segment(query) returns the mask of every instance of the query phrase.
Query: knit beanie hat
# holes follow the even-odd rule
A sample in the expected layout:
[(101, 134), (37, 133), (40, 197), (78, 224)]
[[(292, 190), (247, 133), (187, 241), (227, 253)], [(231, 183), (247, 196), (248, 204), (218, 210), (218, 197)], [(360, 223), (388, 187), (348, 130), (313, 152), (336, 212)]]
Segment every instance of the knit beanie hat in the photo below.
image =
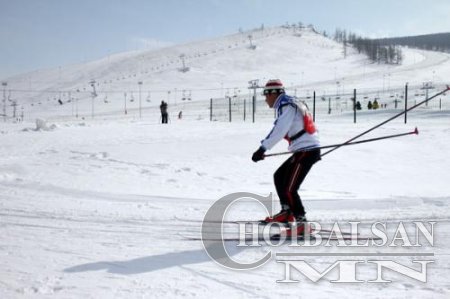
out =
[(268, 81), (265, 86), (264, 89), (263, 93), (264, 95), (274, 93), (272, 94), (278, 93), (276, 94), (283, 93), (284, 93), (284, 87), (282, 83), (279, 79), (272, 79)]

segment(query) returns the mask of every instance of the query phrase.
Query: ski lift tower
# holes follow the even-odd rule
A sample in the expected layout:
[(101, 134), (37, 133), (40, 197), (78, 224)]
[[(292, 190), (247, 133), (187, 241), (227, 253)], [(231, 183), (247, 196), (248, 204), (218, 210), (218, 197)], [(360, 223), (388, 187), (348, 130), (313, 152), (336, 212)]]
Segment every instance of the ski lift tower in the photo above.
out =
[(249, 89), (253, 89), (252, 109), (252, 118), (253, 124), (255, 121), (256, 101), (256, 90), (261, 87), (259, 85), (259, 80), (257, 79), (247, 82), (249, 83)]
[(6, 122), (6, 92), (7, 82), (2, 82), (3, 90), (3, 114), (4, 122)]
[(13, 109), (13, 121), (17, 120), (16, 119), (16, 113), (17, 109), (16, 111), (18, 105), (17, 102), (18, 101), (12, 101), (11, 107), (12, 105)]
[(188, 67), (186, 67), (185, 62), (185, 54), (182, 54), (178, 57), (181, 59), (182, 63), (182, 68), (179, 69), (180, 71), (184, 73), (189, 71), (191, 69)]
[(256, 49), (256, 45), (253, 45), (252, 40), (253, 36), (251, 35), (252, 34), (248, 35), (248, 37), (250, 45), (249, 44), (249, 49), (254, 50)]
[(95, 80), (91, 80), (89, 83), (93, 89), (92, 93), (91, 94), (92, 99), (91, 116), (93, 120), (94, 117), (94, 100), (96, 96), (97, 98), (97, 95), (95, 85), (96, 81)]
[(435, 88), (432, 83), (433, 82), (424, 82), (422, 87), (421, 89), (426, 91), (426, 98), (425, 98), (427, 101), (425, 103), (427, 107), (428, 105), (428, 92), (430, 89), (434, 89)]
[(142, 119), (142, 111), (141, 96), (141, 90), (143, 82), (141, 81), (138, 82), (139, 90), (139, 118)]

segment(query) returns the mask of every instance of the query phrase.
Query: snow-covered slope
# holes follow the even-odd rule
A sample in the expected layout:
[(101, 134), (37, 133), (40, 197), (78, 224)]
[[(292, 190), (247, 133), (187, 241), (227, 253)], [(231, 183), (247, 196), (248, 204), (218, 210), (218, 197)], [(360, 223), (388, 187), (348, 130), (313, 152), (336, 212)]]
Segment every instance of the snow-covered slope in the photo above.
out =
[[(285, 157), (268, 158), (255, 165), (249, 158), (271, 126), (270, 119), (256, 124), (237, 122), (182, 121), (162, 126), (149, 121), (92, 123), (82, 126), (61, 124), (52, 131), (21, 130), (24, 125), (3, 126), (0, 151), (0, 298), (7, 298), (212, 298), (282, 298), (296, 294), (310, 298), (353, 298), (357, 297), (374, 298), (449, 298), (450, 288), (447, 280), (450, 263), (447, 244), (449, 240), (449, 166), (448, 153), (450, 149), (448, 113), (437, 117), (429, 113), (411, 114), (408, 126), (396, 121), (378, 130), (372, 136), (397, 133), (418, 126), (421, 135), (340, 149), (326, 157), (314, 167), (304, 184), (301, 192), (310, 221), (360, 221), (368, 225), (375, 220), (392, 224), (401, 220), (436, 221), (436, 247), (408, 248), (417, 252), (435, 253), (435, 263), (429, 269), (428, 284), (397, 275), (387, 275), (394, 283), (334, 284), (325, 280), (315, 285), (297, 272), (298, 284), (277, 284), (284, 276), (284, 269), (272, 259), (265, 267), (249, 271), (234, 271), (221, 267), (208, 258), (200, 241), (187, 241), (185, 236), (199, 237), (202, 219), (210, 206), (220, 197), (233, 192), (252, 192), (266, 196), (273, 191), (272, 174)], [(385, 119), (387, 115), (375, 113), (360, 119), (357, 125), (352, 124), (351, 115), (318, 120), (323, 144), (341, 142)], [(244, 261), (252, 261), (266, 251), (300, 253), (304, 248), (276, 247), (244, 248), (229, 244), (231, 254)], [(228, 217), (232, 219), (256, 220), (266, 216), (260, 206), (237, 204)], [(335, 261), (329, 257), (308, 257), (317, 269), (323, 270)], [(342, 248), (340, 252), (390, 251), (397, 252), (407, 249), (377, 248)], [(361, 278), (373, 278), (374, 268), (368, 268), (358, 273)], [(395, 262), (411, 265), (410, 257), (396, 257)], [(281, 143), (273, 151), (284, 151), (286, 145)], [(320, 247), (314, 250), (335, 251), (340, 249)], [(359, 256), (345, 258), (363, 260), (368, 258)], [(229, 224), (229, 235), (236, 228)], [(333, 271), (327, 279), (337, 278)]]
[[(163, 100), (168, 101), (171, 106), (180, 104), (184, 98), (193, 101), (206, 101), (212, 98), (222, 98), (226, 96), (249, 97), (248, 80), (259, 79), (261, 84), (271, 78), (279, 78), (283, 81), (290, 93), (300, 96), (309, 95), (314, 89), (321, 95), (328, 93), (350, 93), (353, 88), (364, 88), (371, 87), (385, 90), (403, 87), (406, 82), (413, 86), (420, 85), (425, 81), (444, 82), (450, 72), (449, 54), (405, 49), (404, 65), (398, 66), (388, 66), (369, 63), (365, 57), (348, 48), (345, 58), (342, 45), (322, 36), (307, 28), (299, 29), (277, 27), (251, 31), (204, 41), (194, 42), (151, 51), (132, 52), (113, 55), (100, 60), (88, 63), (38, 71), (7, 79), (10, 100), (18, 101), (18, 108), (24, 107), (24, 117), (33, 120), (37, 117), (54, 117), (61, 116), (72, 117), (76, 115), (90, 116), (92, 108), (91, 98), (93, 90), (90, 81), (95, 80), (96, 97), (94, 102), (96, 114), (104, 115), (110, 112), (122, 117), (126, 102), (128, 111), (136, 111), (140, 97), (143, 110), (150, 110)], [(185, 72), (180, 71), (183, 65), (181, 55), (184, 55), (184, 62), (189, 71)], [(251, 36), (251, 42), (256, 48), (251, 50), (249, 36)], [(12, 115), (12, 108), (8, 107), (7, 115)], [(58, 104), (59, 99), (64, 105)]]

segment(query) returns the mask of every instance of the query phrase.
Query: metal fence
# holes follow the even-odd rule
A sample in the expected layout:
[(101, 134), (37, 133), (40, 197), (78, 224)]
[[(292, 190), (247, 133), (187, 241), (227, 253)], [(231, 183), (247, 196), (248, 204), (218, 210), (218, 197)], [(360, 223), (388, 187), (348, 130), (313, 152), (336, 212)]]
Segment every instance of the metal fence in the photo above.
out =
[[(305, 95), (295, 97), (296, 101), (302, 101), (306, 103), (316, 120), (327, 115), (356, 114), (365, 114), (375, 111), (382, 111), (396, 113), (405, 109), (405, 102), (407, 101), (406, 107), (410, 107), (430, 97), (435, 93), (446, 89), (447, 85), (440, 85), (435, 87), (429, 88), (422, 86), (411, 86), (389, 90), (367, 89), (354, 90), (346, 93), (334, 93), (307, 91)], [(253, 98), (249, 96), (245, 97), (240, 97), (218, 98), (210, 100), (210, 121), (253, 121)], [(432, 100), (417, 108), (420, 110), (450, 110), (450, 91)], [(255, 105), (255, 121), (262, 118), (275, 117), (275, 111), (268, 108), (262, 95), (257, 94)], [(354, 100), (356, 92), (356, 103)]]
[[(185, 93), (155, 92), (151, 93), (146, 91), (141, 93), (122, 91), (112, 93), (100, 92), (95, 95), (88, 91), (69, 92), (63, 91), (32, 91), (4, 90), (0, 110), (4, 121), (33, 120), (40, 117), (48, 119), (63, 120), (114, 119), (140, 119), (160, 122), (161, 116), (159, 107), (161, 100), (168, 102), (169, 120), (205, 120), (225, 122), (256, 122), (263, 119), (273, 119), (276, 111), (268, 108), (260, 91), (256, 92), (256, 98), (250, 93), (246, 95), (238, 93), (232, 96), (214, 97), (208, 97), (208, 95), (220, 93), (216, 90), (189, 93), (187, 97)], [(375, 110), (395, 113), (404, 109), (406, 99), (410, 107), (440, 91), (446, 89), (445, 85), (428, 86), (424, 85), (418, 86), (408, 86), (408, 96), (405, 95), (406, 87), (391, 88), (356, 89), (356, 102), (358, 106), (357, 114), (369, 114)], [(287, 89), (286, 92), (291, 95), (297, 94), (296, 100), (305, 102), (313, 113), (317, 122), (328, 115), (354, 114), (354, 90), (338, 92), (304, 90), (299, 92)], [(450, 91), (424, 104), (417, 109), (434, 111), (439, 110), (450, 110)], [(375, 101), (379, 104), (373, 110)], [(369, 101), (373, 106), (369, 110)]]

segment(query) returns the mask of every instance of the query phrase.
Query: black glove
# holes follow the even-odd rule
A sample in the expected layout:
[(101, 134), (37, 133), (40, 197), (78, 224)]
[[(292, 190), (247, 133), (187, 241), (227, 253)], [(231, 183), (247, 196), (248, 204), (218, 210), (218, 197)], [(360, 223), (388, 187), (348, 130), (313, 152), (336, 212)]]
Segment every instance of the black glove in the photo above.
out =
[(264, 159), (265, 148), (261, 147), (256, 151), (254, 152), (252, 156), (252, 160), (255, 162), (257, 162)]

